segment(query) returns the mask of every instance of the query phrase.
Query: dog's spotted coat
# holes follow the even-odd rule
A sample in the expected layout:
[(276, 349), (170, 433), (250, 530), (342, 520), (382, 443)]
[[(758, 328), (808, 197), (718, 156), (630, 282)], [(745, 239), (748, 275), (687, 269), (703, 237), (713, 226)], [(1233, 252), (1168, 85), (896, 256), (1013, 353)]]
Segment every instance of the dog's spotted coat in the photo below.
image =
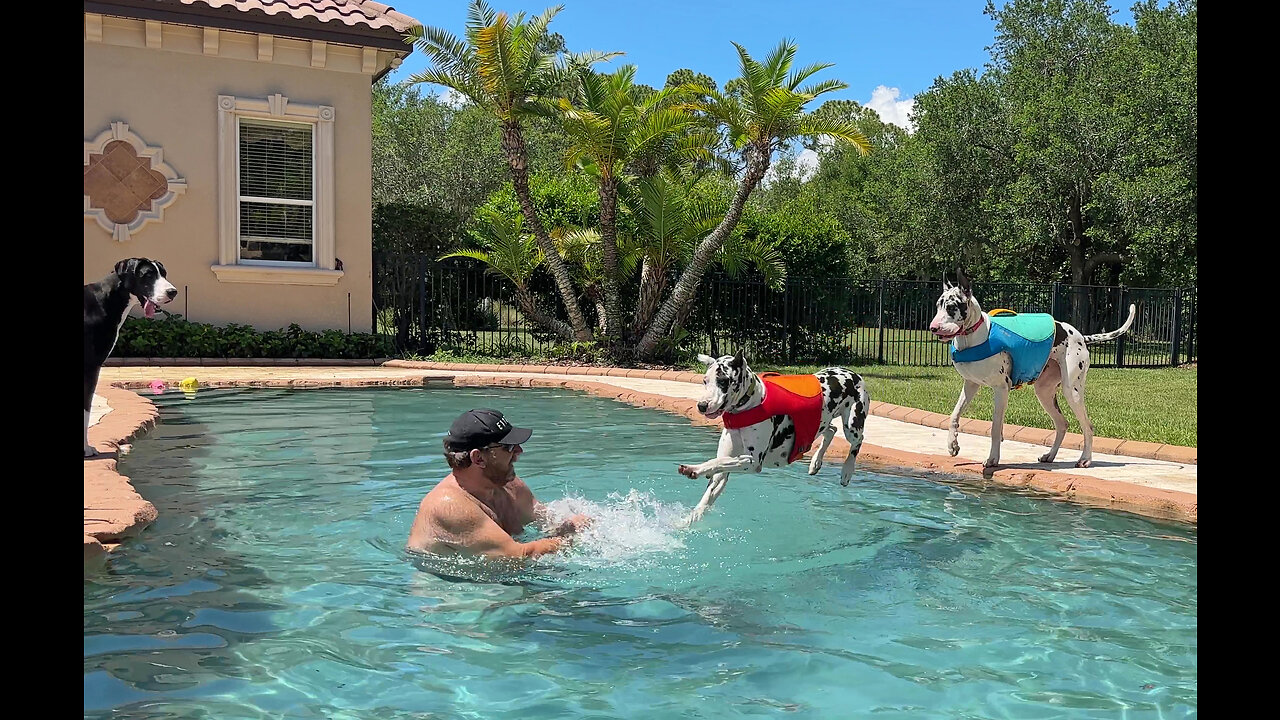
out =
[[(1068, 424), (1057, 403), (1057, 391), (1059, 387), (1080, 424), (1084, 438), (1083, 449), (1076, 467), (1088, 467), (1091, 462), (1093, 427), (1087, 416), (1084, 400), (1085, 382), (1089, 365), (1087, 343), (1113, 340), (1126, 333), (1134, 321), (1137, 307), (1130, 305), (1129, 317), (1122, 327), (1112, 332), (1085, 336), (1069, 324), (1056, 321), (1053, 346), (1045, 366), (1038, 377), (1031, 383), (1037, 398), (1054, 423), (1055, 439), (1051, 450), (1039, 458), (1040, 462), (1053, 462), (1064, 438)], [(1001, 352), (979, 361), (952, 363), (964, 380), (960, 397), (950, 417), (947, 451), (954, 457), (959, 453), (958, 433), (959, 419), (982, 385), (993, 389), (993, 412), (990, 453), (983, 466), (990, 467), (999, 464), (1004, 415), (1013, 381), (1010, 373), (1012, 362), (1007, 352)], [(953, 286), (944, 280), (943, 290), (936, 304), (937, 312), (928, 329), (941, 341), (955, 341), (957, 350), (980, 345), (988, 340), (990, 320), (973, 296), (969, 279), (958, 270), (958, 285)]]
[[(690, 523), (699, 519), (724, 490), (730, 472), (740, 470), (759, 472), (766, 467), (781, 467), (787, 464), (797, 437), (793, 419), (785, 415), (776, 415), (753, 425), (735, 429), (723, 428), (716, 458), (697, 465), (680, 465), (678, 471), (689, 478), (710, 477), (706, 491), (689, 518)], [(835, 419), (839, 416), (845, 437), (852, 448), (842, 467), (841, 485), (849, 484), (863, 440), (866, 418), (869, 411), (869, 398), (864, 382), (858, 374), (842, 367), (830, 367), (814, 373), (822, 388), (822, 413), (816, 437), (822, 438), (810, 461), (809, 475), (816, 474), (822, 466), (825, 453), (836, 433)], [(704, 379), (704, 393), (697, 405), (700, 412), (710, 418), (718, 418), (723, 412), (738, 413), (759, 406), (764, 400), (766, 389), (762, 380), (749, 368), (742, 355), (715, 357), (699, 355), (699, 360), (708, 366)]]

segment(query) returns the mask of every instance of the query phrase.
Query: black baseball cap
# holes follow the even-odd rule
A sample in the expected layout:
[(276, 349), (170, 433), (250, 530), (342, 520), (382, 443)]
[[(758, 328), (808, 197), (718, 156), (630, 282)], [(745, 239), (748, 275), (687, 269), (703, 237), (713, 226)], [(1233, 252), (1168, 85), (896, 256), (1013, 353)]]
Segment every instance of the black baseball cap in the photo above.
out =
[(483, 408), (466, 411), (454, 420), (444, 441), (447, 449), (454, 451), (462, 451), (482, 448), (494, 443), (514, 445), (527, 442), (533, 432), (528, 429), (515, 427), (497, 410)]

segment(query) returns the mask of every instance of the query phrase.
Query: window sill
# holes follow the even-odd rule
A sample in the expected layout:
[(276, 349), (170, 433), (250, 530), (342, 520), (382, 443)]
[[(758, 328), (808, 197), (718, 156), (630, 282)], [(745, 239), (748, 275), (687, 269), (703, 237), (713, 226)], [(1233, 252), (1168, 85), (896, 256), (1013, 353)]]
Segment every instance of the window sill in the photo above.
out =
[(333, 286), (345, 275), (344, 271), (315, 268), (293, 268), (270, 266), (242, 265), (213, 265), (210, 269), (214, 272), (220, 282), (292, 285)]

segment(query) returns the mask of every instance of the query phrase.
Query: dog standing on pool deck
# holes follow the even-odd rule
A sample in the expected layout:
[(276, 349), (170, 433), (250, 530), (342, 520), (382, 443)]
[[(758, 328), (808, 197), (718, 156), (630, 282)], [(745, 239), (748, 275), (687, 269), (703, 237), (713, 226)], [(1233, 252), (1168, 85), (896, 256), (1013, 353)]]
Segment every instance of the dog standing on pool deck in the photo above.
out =
[[(709, 477), (707, 489), (688, 519), (690, 524), (697, 521), (725, 489), (730, 472), (744, 470), (759, 472), (765, 467), (781, 467), (799, 458), (820, 434), (823, 439), (810, 461), (809, 474), (814, 476), (822, 466), (824, 456), (835, 434), (834, 418), (841, 417), (844, 435), (851, 447), (842, 467), (841, 484), (847, 486), (853, 474), (856, 459), (863, 441), (866, 417), (869, 410), (869, 396), (862, 378), (856, 373), (841, 367), (826, 368), (814, 374), (809, 382), (820, 388), (820, 408), (812, 407), (812, 416), (793, 419), (791, 414), (762, 414), (757, 408), (773, 411), (766, 403), (769, 388), (779, 388), (753, 373), (740, 354), (717, 358), (699, 354), (697, 359), (708, 366), (704, 379), (704, 394), (697, 404), (699, 412), (712, 419), (725, 415), (716, 458), (697, 465), (680, 465), (677, 471), (689, 478)], [(776, 391), (779, 395), (788, 394), (783, 388)], [(804, 436), (797, 435), (798, 423)]]
[(100, 281), (84, 285), (84, 457), (93, 457), (97, 452), (89, 443), (87, 437), (92, 400), (102, 364), (110, 354), (118, 338), (119, 331), (135, 302), (143, 306), (143, 315), (149, 318), (153, 317), (157, 306), (172, 301), (178, 291), (166, 278), (167, 274), (163, 263), (145, 258), (130, 258), (117, 262), (112, 273)]
[[(1054, 460), (1066, 433), (1068, 424), (1057, 403), (1057, 388), (1061, 386), (1065, 397), (1080, 425), (1084, 439), (1083, 451), (1075, 467), (1085, 468), (1091, 464), (1093, 428), (1086, 411), (1084, 399), (1085, 381), (1090, 361), (1087, 343), (1113, 340), (1125, 334), (1135, 319), (1136, 307), (1131, 303), (1127, 321), (1116, 331), (1085, 336), (1069, 324), (1055, 320), (1052, 346), (1048, 359), (1032, 383), (1037, 398), (1054, 423), (1055, 439), (1051, 449), (1038, 460), (1047, 463)], [(993, 412), (990, 453), (983, 467), (999, 465), (1002, 429), (1009, 393), (1014, 384), (1013, 360), (1008, 352), (999, 352), (984, 359), (971, 362), (953, 361), (953, 365), (964, 381), (959, 399), (950, 417), (947, 449), (952, 457), (958, 454), (959, 419), (982, 385), (993, 389)], [(959, 284), (953, 287), (944, 279), (943, 291), (937, 302), (937, 312), (928, 329), (941, 341), (954, 341), (956, 352), (986, 343), (990, 334), (990, 319), (973, 296), (970, 281), (961, 270), (957, 270)]]

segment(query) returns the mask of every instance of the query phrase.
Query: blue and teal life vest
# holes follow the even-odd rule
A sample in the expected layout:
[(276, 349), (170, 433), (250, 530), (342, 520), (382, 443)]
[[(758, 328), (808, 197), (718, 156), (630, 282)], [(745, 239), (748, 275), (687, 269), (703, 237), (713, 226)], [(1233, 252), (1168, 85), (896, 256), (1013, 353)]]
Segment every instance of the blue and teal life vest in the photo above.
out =
[(1046, 364), (1053, 346), (1055, 331), (1055, 320), (1051, 314), (1043, 313), (1016, 314), (1008, 310), (1001, 313), (989, 315), (990, 325), (988, 338), (984, 343), (958, 351), (953, 340), (951, 347), (952, 362), (973, 362), (983, 360), (1001, 352), (1008, 352), (1012, 360), (1011, 379), (1016, 386), (1035, 381)]

